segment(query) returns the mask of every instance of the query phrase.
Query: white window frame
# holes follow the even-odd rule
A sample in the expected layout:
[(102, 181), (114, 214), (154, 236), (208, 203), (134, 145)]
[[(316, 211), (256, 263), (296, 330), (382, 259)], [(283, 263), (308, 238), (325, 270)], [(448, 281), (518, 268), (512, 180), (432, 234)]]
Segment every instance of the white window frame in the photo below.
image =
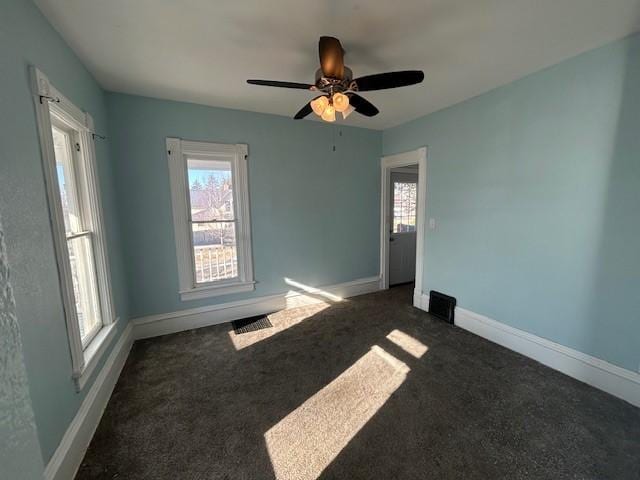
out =
[[(248, 149), (247, 144), (220, 144), (216, 143), (188, 141), (177, 138), (166, 138), (166, 144), (169, 168), (179, 283), (179, 293), (182, 301), (193, 300), (228, 294), (252, 291), (256, 287), (253, 275), (247, 165)], [(213, 160), (223, 158), (231, 162), (236, 226), (236, 239), (238, 262), (238, 277), (232, 279), (216, 281), (202, 285), (196, 284), (193, 253), (193, 244), (190, 217), (190, 206), (187, 169), (187, 156), (196, 156), (200, 159), (209, 157)]]
[[(73, 378), (79, 391), (83, 388), (115, 335), (117, 320), (113, 300), (101, 201), (97, 171), (94, 140), (94, 124), (91, 115), (81, 110), (51, 85), (46, 75), (33, 66), (31, 70), (32, 88), (36, 111), (49, 213), (70, 349)], [(77, 180), (83, 187), (80, 193), (81, 209), (89, 212), (86, 216), (90, 227), (97, 281), (102, 326), (83, 349), (77, 316), (65, 226), (56, 168), (56, 161), (52, 131), (52, 115), (59, 121), (78, 133), (77, 139), (81, 153), (78, 169), (82, 175)]]

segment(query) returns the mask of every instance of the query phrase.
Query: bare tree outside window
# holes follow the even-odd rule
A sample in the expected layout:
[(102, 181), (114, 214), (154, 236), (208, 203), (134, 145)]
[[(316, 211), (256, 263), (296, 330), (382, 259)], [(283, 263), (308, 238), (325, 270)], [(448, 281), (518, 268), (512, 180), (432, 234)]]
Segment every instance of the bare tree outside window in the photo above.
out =
[(417, 184), (412, 182), (394, 182), (393, 205), (393, 233), (416, 232), (416, 212), (417, 190)]
[(197, 160), (188, 160), (189, 187), (194, 253), (194, 263), (196, 278), (196, 283), (207, 283), (215, 281), (234, 278), (238, 276), (238, 267), (236, 237), (236, 220), (234, 211), (233, 192), (233, 182), (230, 162), (213, 162), (209, 161), (204, 164)]

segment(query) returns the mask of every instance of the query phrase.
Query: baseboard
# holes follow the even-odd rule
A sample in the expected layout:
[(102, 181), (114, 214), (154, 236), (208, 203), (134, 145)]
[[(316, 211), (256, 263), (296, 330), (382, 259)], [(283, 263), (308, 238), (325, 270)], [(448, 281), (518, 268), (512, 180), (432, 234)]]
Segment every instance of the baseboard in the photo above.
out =
[(414, 307), (421, 309), (425, 311), (428, 311), (429, 300), (429, 296), (427, 295), (422, 294), (421, 292), (416, 289), (414, 292), (413, 303)]
[(334, 302), (342, 299), (380, 290), (380, 278), (375, 276), (338, 284), (314, 288), (304, 287), (281, 294), (260, 297), (203, 307), (184, 310), (162, 314), (139, 317), (132, 320), (135, 339), (147, 338), (224, 323), (243, 318), (270, 313), (284, 309), (324, 302)]
[(121, 335), (89, 390), (76, 415), (69, 426), (60, 443), (46, 467), (44, 473), (44, 480), (69, 480), (74, 478), (104, 411), (127, 357), (133, 342), (133, 329), (130, 322)]
[[(471, 311), (456, 306), (455, 313), (455, 325), (500, 345), (524, 355), (576, 379), (624, 400), (640, 408), (640, 374), (620, 367), (589, 355), (502, 323)], [(418, 300), (414, 300), (414, 306), (428, 311), (429, 296), (422, 294)]]

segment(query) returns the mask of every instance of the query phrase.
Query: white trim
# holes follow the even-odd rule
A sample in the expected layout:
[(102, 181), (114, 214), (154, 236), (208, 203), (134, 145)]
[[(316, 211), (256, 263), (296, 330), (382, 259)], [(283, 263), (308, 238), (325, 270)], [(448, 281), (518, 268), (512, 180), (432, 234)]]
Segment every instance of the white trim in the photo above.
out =
[(425, 294), (421, 294), (419, 295), (415, 293), (414, 294), (414, 305), (415, 307), (428, 312), (429, 308), (429, 295)]
[(179, 285), (181, 291), (183, 284), (187, 289), (193, 286), (191, 281), (192, 275), (190, 251), (191, 246), (191, 242), (186, 228), (188, 215), (187, 206), (185, 199), (186, 191), (186, 175), (184, 167), (181, 160), (180, 149), (181, 144), (180, 139), (174, 138), (167, 138), (166, 145), (169, 167), (169, 175), (172, 204), (176, 252), (178, 269)]
[(100, 184), (98, 176), (96, 156), (92, 130), (94, 122), (90, 114), (86, 112), (85, 117), (87, 129), (80, 132), (80, 142), (84, 158), (82, 165), (89, 187), (86, 192), (85, 204), (91, 212), (89, 216), (93, 233), (93, 246), (95, 267), (97, 272), (97, 279), (102, 316), (104, 325), (108, 325), (117, 321), (112, 290), (112, 284), (110, 266), (108, 259), (108, 247), (106, 241), (106, 233), (101, 196)]
[(100, 372), (93, 383), (79, 409), (64, 435), (58, 447), (46, 467), (44, 473), (44, 480), (66, 480), (74, 478), (104, 411), (133, 343), (133, 325), (128, 324), (104, 364)]
[[(188, 141), (177, 138), (166, 138), (166, 145), (169, 170), (179, 283), (178, 291), (182, 301), (187, 301), (254, 290), (254, 285), (251, 243), (251, 228), (249, 202), (247, 164), (248, 146), (244, 144), (223, 144)], [(236, 238), (238, 261), (238, 278), (230, 281), (223, 281), (202, 285), (195, 285), (194, 263), (189, 208), (187, 170), (185, 160), (186, 155), (227, 157), (231, 161), (233, 173), (233, 200), (236, 219)]]
[(309, 290), (320, 292), (317, 294), (304, 291), (291, 291), (281, 294), (260, 297), (179, 311), (136, 318), (132, 319), (136, 339), (147, 338), (224, 323), (243, 318), (270, 313), (288, 308), (318, 303), (332, 300), (325, 300), (320, 293), (326, 293), (339, 298), (346, 298), (379, 290), (379, 277), (375, 276)]
[(73, 377), (76, 383), (76, 387), (78, 391), (82, 390), (98, 364), (100, 359), (112, 341), (117, 331), (118, 318), (116, 321), (104, 326), (96, 335), (85, 349), (84, 353), (85, 365), (81, 374)]
[(65, 121), (82, 125), (87, 128), (93, 127), (93, 119), (77, 107), (66, 97), (53, 86), (46, 75), (36, 67), (31, 66), (31, 73), (32, 91), (36, 101), (37, 105), (45, 105), (52, 104), (57, 105), (61, 111), (61, 115)]
[(206, 298), (213, 296), (235, 293), (249, 292), (255, 289), (255, 282), (251, 281), (252, 282), (235, 282), (226, 284), (204, 287), (195, 287), (189, 290), (179, 292), (182, 301), (194, 300)]
[(76, 321), (75, 304), (69, 264), (65, 233), (58, 225), (64, 225), (63, 214), (57, 194), (57, 177), (55, 169), (55, 153), (51, 128), (49, 101), (41, 96), (53, 98), (57, 98), (46, 76), (36, 68), (32, 67), (31, 74), (38, 128), (38, 132), (41, 149), (43, 171), (53, 240), (56, 256), (61, 293), (65, 314), (65, 318), (69, 339), (72, 369), (72, 374), (79, 374), (84, 369), (84, 359), (80, 334)]
[(409, 174), (418, 174), (420, 170), (416, 167), (396, 167), (395, 169), (394, 167), (392, 173)]
[(427, 181), (427, 147), (422, 147), (413, 151), (387, 156), (381, 158), (381, 196), (380, 239), (380, 288), (385, 289), (389, 288), (388, 272), (389, 268), (389, 243), (390, 217), (390, 178), (392, 169), (418, 164), (418, 169), (416, 235), (416, 261), (415, 276), (414, 305), (419, 308), (420, 295), (422, 295), (422, 289), (424, 266), (425, 232)]
[[(494, 320), (482, 315), (456, 306), (455, 313), (455, 325), (537, 361), (560, 372), (624, 400), (640, 408), (640, 374), (617, 366), (592, 356)], [(422, 295), (419, 309), (428, 310), (429, 295)]]
[(55, 251), (71, 356), (72, 375), (79, 390), (83, 387), (94, 366), (87, 370), (88, 363), (96, 363), (105, 349), (100, 343), (110, 341), (109, 330), (99, 332), (84, 351), (82, 344), (77, 317), (64, 221), (58, 188), (55, 153), (51, 128), (51, 114), (79, 134), (78, 141), (83, 160), (76, 166), (83, 175), (85, 188), (79, 194), (82, 198), (82, 211), (91, 213), (86, 215), (91, 232), (92, 248), (95, 266), (103, 331), (116, 320), (111, 285), (111, 275), (109, 266), (95, 151), (92, 133), (94, 122), (90, 114), (82, 111), (54, 87), (40, 70), (31, 66), (31, 79), (41, 151), (44, 177), (50, 217), (50, 222)]

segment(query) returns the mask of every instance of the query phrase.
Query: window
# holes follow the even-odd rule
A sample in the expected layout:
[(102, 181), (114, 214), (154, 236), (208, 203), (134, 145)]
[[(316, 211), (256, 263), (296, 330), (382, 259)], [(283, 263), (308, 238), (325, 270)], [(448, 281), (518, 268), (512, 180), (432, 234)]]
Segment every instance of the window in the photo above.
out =
[(115, 332), (115, 322), (98, 185), (96, 174), (95, 155), (92, 132), (93, 122), (90, 116), (76, 107), (52, 86), (41, 72), (34, 68), (35, 99), (49, 208), (72, 360), (73, 376), (79, 389), (83, 386)]
[(179, 276), (179, 291), (182, 301), (253, 290), (254, 286), (252, 267), (247, 174), (247, 146), (185, 141), (170, 137), (167, 142)]
[(399, 182), (395, 181), (393, 184), (393, 233), (416, 232), (416, 214), (417, 184), (413, 182)]
[(91, 223), (86, 217), (89, 212), (82, 212), (80, 208), (81, 204), (80, 191), (87, 182), (82, 182), (81, 173), (76, 166), (82, 161), (78, 133), (52, 115), (52, 128), (58, 185), (58, 192), (62, 208), (67, 250), (74, 296), (77, 321), (83, 348), (93, 339), (102, 326), (102, 322), (98, 296), (97, 276), (93, 253)]
[(196, 286), (238, 277), (237, 249), (235, 227), (236, 219), (233, 202), (233, 184), (231, 162), (188, 158), (187, 165), (190, 207), (190, 219), (192, 231), (195, 280)]

